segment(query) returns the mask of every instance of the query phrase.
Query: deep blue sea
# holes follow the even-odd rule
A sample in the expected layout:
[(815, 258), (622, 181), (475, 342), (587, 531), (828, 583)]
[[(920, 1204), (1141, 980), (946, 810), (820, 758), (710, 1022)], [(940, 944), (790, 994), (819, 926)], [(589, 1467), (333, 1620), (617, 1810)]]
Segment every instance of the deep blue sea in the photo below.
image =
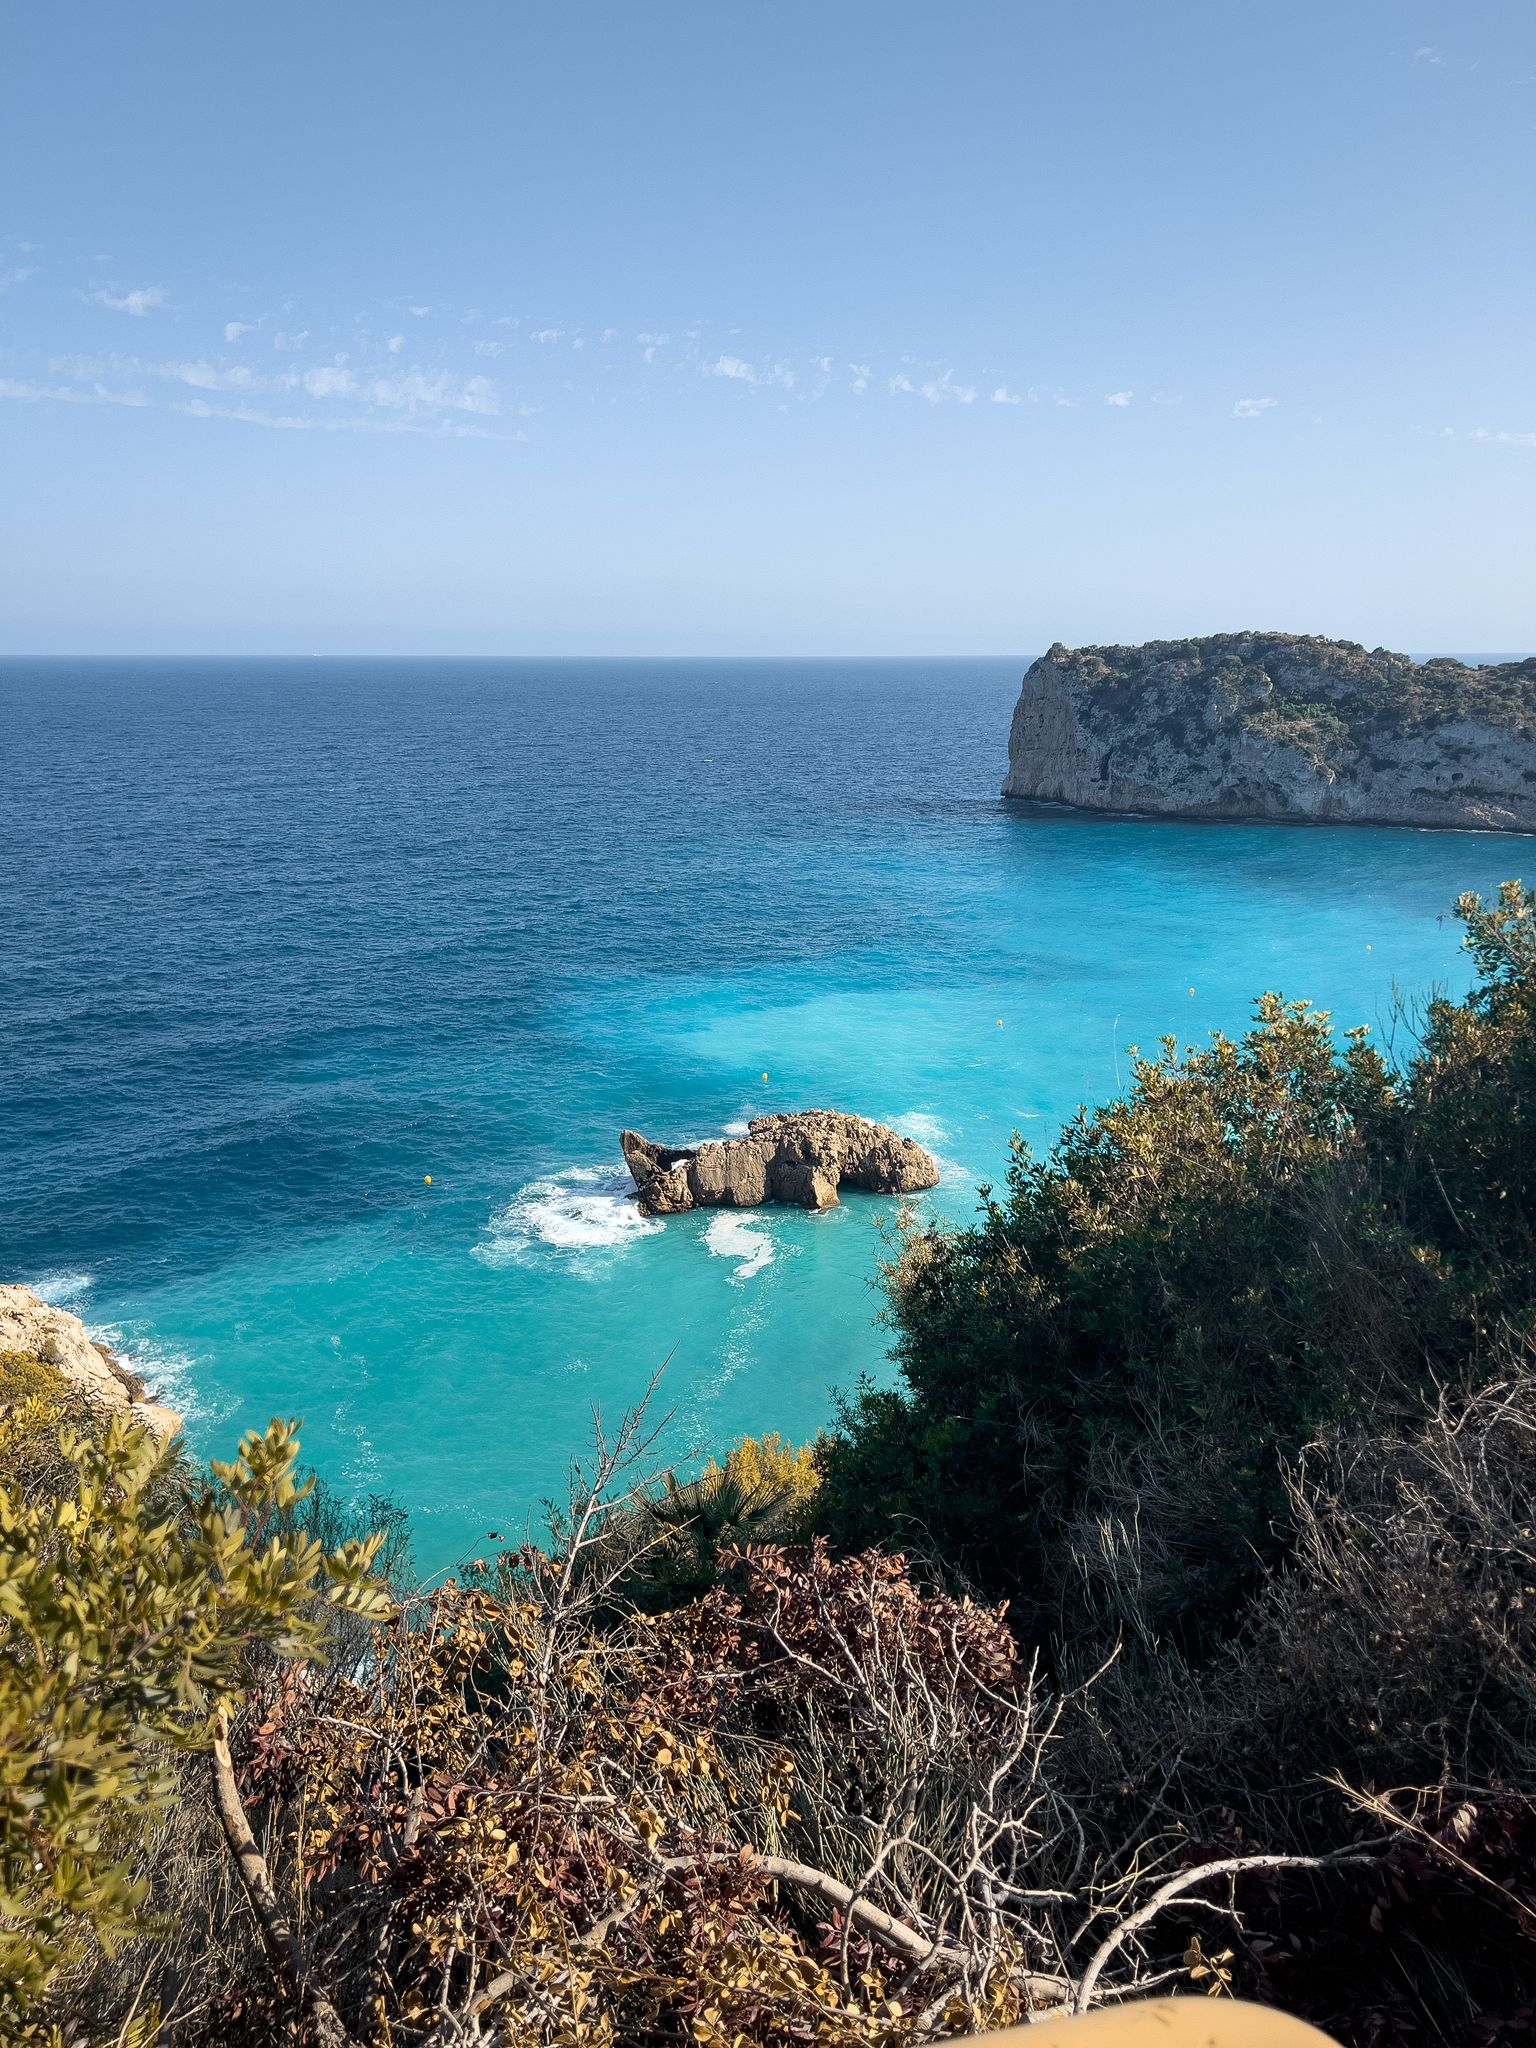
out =
[(992, 660), (11, 660), (0, 664), (0, 1277), (32, 1283), (139, 1358), (186, 1415), (194, 1449), (216, 1454), (275, 1412), (303, 1417), (305, 1454), (346, 1493), (392, 1490), (416, 1518), (418, 1562), (436, 1568), (560, 1490), (595, 1403), (612, 1419), (663, 1363), (669, 1451), (681, 1458), (770, 1427), (801, 1438), (829, 1419), (832, 1389), (887, 1370), (875, 1266), (894, 1203), (856, 1196), (821, 1218), (781, 1210), (642, 1221), (627, 1198), (616, 1138), (625, 1123), (668, 1142), (725, 1132), (766, 1110), (832, 1104), (898, 1124), (942, 1158), (938, 1208), (963, 1218), (1018, 1130), (1043, 1147), (1072, 1108), (1118, 1087), (1129, 1042), (1239, 1029), (1265, 986), (1329, 1006), (1340, 1025), (1390, 1026), (1394, 999), (1468, 981), (1449, 904), (1531, 865), (1528, 840), (1430, 832), (1121, 820), (1004, 804), (997, 795), (1022, 657)]

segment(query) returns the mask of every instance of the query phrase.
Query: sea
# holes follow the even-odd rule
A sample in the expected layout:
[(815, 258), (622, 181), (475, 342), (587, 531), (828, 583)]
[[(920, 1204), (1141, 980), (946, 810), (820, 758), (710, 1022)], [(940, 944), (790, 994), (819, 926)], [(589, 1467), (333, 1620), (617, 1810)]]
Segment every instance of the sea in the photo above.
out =
[(1170, 821), (1087, 815), (999, 799), (1022, 655), (992, 659), (18, 659), (0, 667), (0, 1272), (79, 1314), (185, 1412), (190, 1449), (217, 1457), (274, 1414), (301, 1419), (305, 1458), (348, 1500), (390, 1493), (411, 1512), (419, 1568), (431, 1572), (537, 1525), (593, 1439), (647, 1394), (658, 1458), (690, 1465), (750, 1431), (805, 1439), (831, 1420), (837, 1391), (893, 1377), (879, 1276), (903, 1204), (857, 1195), (823, 1216), (777, 1209), (646, 1220), (633, 1204), (617, 1141), (625, 1125), (670, 1144), (736, 1132), (763, 1112), (828, 1105), (890, 1122), (933, 1150), (943, 1179), (916, 1211), (963, 1222), (1007, 1167), (1012, 1135), (1043, 1151), (1075, 1109), (1125, 1087), (1132, 1047), (1243, 1030), (1260, 990), (1309, 1000), (1403, 1051), (1431, 993), (1469, 985), (1452, 901), (1532, 867), (1528, 839), (1437, 831)]

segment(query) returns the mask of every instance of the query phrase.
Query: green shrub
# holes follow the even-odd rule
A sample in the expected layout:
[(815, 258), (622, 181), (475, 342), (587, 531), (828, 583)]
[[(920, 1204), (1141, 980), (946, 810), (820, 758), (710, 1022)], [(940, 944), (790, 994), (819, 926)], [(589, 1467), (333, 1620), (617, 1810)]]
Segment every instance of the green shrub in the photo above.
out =
[(320, 1639), (310, 1608), (322, 1584), (333, 1603), (363, 1615), (384, 1605), (367, 1581), (378, 1542), (353, 1542), (327, 1556), (313, 1539), (268, 1533), (266, 1523), (297, 1508), (296, 1438), (282, 1423), (246, 1437), (233, 1464), (214, 1468), (221, 1485), (192, 1498), (165, 1492), (166, 1449), (122, 1417), (56, 1420), (46, 1486), (19, 1483), (43, 1444), (38, 1411), (54, 1398), (9, 1360), (6, 1372), (21, 1395), (0, 1419), (0, 2039), (50, 2039), (46, 1995), (60, 1970), (142, 1926), (147, 1889), (133, 1857), (176, 1794), (175, 1755), (210, 1746), (219, 1707), (242, 1691), (255, 1654), (304, 1657)]
[(1468, 896), (1459, 905), (1479, 979), (1467, 1002), (1431, 1004), (1420, 1050), (1396, 1073), (1356, 1030), (1337, 1046), (1328, 1014), (1266, 994), (1246, 1037), (1137, 1060), (1126, 1099), (1076, 1118), (1044, 1161), (1017, 1142), (1005, 1197), (985, 1196), (975, 1225), (913, 1230), (886, 1271), (902, 1389), (857, 1391), (819, 1455), (825, 1481), (818, 1520), (839, 1543), (917, 1546), (992, 1596), (1009, 1596), (1025, 1639), (1059, 1639), (1127, 1625), (1197, 1644), (1229, 1629), (1246, 1592), (1286, 1548), (1292, 1523), (1283, 1467), (1319, 1430), (1410, 1413), (1434, 1380), (1474, 1374), (1502, 1325), (1526, 1326), (1536, 1305), (1536, 1150), (1530, 1139), (1536, 1108), (1536, 898), (1510, 883), (1493, 909)]

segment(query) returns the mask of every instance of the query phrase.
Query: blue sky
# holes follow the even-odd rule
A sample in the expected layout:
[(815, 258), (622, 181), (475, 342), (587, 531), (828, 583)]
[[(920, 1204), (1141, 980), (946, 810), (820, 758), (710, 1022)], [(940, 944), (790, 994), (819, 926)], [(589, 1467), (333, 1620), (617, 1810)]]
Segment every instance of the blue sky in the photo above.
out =
[(1056, 0), (1056, 4), (837, 0), (730, 9), (682, 0), (206, 4), (58, 4), (7, 8), (0, 121), (0, 649), (14, 651), (1005, 652), (1255, 625), (1332, 633), (1409, 648), (1514, 649), (1536, 644), (1536, 177), (1536, 11), (1527, 0)]

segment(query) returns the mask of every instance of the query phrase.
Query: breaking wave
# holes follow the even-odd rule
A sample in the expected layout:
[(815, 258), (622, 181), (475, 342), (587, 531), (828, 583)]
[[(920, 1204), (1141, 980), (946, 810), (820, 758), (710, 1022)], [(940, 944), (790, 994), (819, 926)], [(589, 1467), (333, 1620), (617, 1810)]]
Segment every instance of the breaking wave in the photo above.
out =
[(891, 1119), (892, 1127), (923, 1146), (930, 1154), (939, 1170), (941, 1186), (951, 1187), (970, 1183), (973, 1177), (968, 1169), (946, 1152), (945, 1147), (951, 1136), (949, 1128), (937, 1117), (926, 1111), (914, 1110)]
[(574, 1167), (528, 1183), (488, 1220), (485, 1238), (474, 1249), (474, 1255), (492, 1266), (523, 1263), (549, 1252), (577, 1254), (619, 1250), (638, 1238), (662, 1230), (661, 1220), (642, 1215), (635, 1201), (633, 1183), (626, 1172), (610, 1167)]
[(46, 1274), (28, 1283), (35, 1294), (46, 1303), (52, 1306), (72, 1309), (91, 1289), (94, 1283), (92, 1274), (64, 1271)]

